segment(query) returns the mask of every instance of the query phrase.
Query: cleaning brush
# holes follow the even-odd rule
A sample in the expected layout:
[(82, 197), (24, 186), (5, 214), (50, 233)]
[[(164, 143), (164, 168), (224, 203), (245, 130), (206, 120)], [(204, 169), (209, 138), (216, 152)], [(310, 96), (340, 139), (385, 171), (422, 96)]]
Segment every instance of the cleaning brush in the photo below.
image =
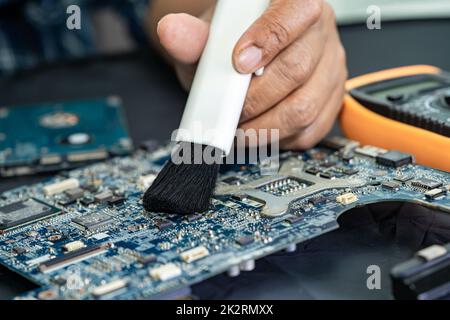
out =
[(241, 74), (236, 71), (232, 62), (232, 56), (234, 48), (241, 36), (251, 25), (268, 7), (270, 0), (219, 0), (216, 6), (210, 29), (208, 40), (197, 69), (179, 129), (175, 136), (175, 140), (178, 144), (171, 157), (152, 184), (146, 192), (143, 199), (144, 208), (148, 211), (183, 214), (189, 214), (195, 212), (203, 212), (209, 209), (219, 170), (221, 159), (229, 154), (232, 147), (236, 130), (250, 83), (252, 74)]

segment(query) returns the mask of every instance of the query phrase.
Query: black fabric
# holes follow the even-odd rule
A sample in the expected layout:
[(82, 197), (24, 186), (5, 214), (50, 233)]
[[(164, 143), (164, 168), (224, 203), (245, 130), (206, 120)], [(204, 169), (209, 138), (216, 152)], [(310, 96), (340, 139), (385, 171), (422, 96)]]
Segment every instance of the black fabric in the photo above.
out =
[[(389, 269), (397, 263), (409, 258), (417, 248), (436, 242), (449, 241), (448, 216), (433, 213), (428, 217), (422, 208), (409, 205), (382, 204), (353, 211), (342, 216), (340, 229), (303, 244), (296, 253), (286, 254), (280, 253), (258, 261), (255, 272), (242, 274), (239, 278), (231, 279), (224, 276), (219, 276), (194, 287), (194, 293), (203, 298), (334, 298), (390, 298)], [(104, 96), (112, 94), (121, 96), (124, 102), (131, 135), (136, 145), (147, 139), (167, 140), (179, 123), (186, 98), (171, 69), (164, 64), (161, 59), (151, 52), (139, 52), (131, 55), (83, 60), (73, 64), (47, 66), (0, 81), (0, 105), (20, 104)], [(392, 23), (382, 23), (382, 30), (369, 31), (364, 24), (340, 28), (342, 41), (346, 47), (350, 76), (408, 64), (432, 64), (450, 71), (450, 43), (447, 38), (450, 33), (450, 20), (432, 20)], [(0, 298), (7, 299), (34, 286), (4, 268), (0, 268)], [(379, 264), (382, 270), (382, 289), (370, 291), (365, 285), (368, 275), (364, 272), (369, 264)], [(21, 185), (41, 180), (44, 176), (0, 180), (0, 192)], [(339, 132), (337, 126), (334, 131)]]

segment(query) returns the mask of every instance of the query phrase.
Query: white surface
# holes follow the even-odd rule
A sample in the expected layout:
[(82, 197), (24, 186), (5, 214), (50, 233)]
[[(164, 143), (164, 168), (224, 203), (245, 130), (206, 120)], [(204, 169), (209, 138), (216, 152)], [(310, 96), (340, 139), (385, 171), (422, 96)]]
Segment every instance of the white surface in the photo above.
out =
[(450, 0), (327, 0), (334, 9), (337, 17), (338, 24), (362, 23), (366, 21), (369, 15), (366, 11), (369, 6), (374, 5), (379, 6), (381, 10), (381, 21), (416, 19), (445, 18), (450, 18)]

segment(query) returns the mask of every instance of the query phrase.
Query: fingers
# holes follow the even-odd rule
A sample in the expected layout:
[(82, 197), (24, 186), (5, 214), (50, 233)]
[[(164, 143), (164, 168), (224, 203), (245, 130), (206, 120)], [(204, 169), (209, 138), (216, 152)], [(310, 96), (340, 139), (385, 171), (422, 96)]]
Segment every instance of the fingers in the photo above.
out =
[(283, 50), (288, 46), (302, 34), (321, 17), (323, 0), (273, 0), (269, 8), (244, 34), (238, 42), (235, 48), (233, 58), (234, 64), (237, 70), (242, 73), (252, 73), (262, 67), (267, 65)]
[(335, 90), (330, 98), (329, 103), (325, 106), (323, 110), (319, 115), (315, 122), (296, 135), (280, 141), (280, 147), (284, 149), (293, 150), (304, 150), (312, 147), (326, 136), (333, 126), (336, 118), (341, 110), (342, 102), (342, 98), (345, 92), (344, 86), (339, 86)]
[(183, 64), (195, 64), (199, 59), (207, 42), (209, 31), (209, 24), (208, 22), (190, 15), (181, 13), (182, 14), (171, 14), (167, 15), (161, 19), (158, 25), (157, 31), (161, 44), (174, 59)]
[(326, 36), (319, 24), (316, 24), (297, 40), (288, 48), (283, 51), (275, 60), (266, 67), (263, 76), (253, 78), (246, 99), (241, 118), (241, 122), (248, 121), (258, 116), (278, 103), (296, 89), (304, 84), (310, 77), (317, 65), (321, 57), (326, 41)]
[(277, 105), (258, 117), (242, 124), (241, 128), (246, 129), (250, 128), (259, 129), (279, 129), (280, 140), (282, 140), (297, 134), (315, 122), (319, 115), (324, 112), (323, 107), (329, 104), (329, 100), (337, 86), (343, 87), (347, 75), (345, 65), (345, 53), (339, 42), (338, 35), (330, 40), (325, 49), (327, 53), (322, 58), (313, 74), (306, 84), (294, 92)]

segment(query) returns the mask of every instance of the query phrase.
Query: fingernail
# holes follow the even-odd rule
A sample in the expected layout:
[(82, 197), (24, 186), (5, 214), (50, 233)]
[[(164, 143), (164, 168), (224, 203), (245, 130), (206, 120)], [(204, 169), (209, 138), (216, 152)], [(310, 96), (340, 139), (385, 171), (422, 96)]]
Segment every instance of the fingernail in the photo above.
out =
[(252, 46), (242, 51), (238, 58), (237, 65), (238, 71), (242, 72), (243, 73), (251, 73), (255, 71), (255, 70), (261, 62), (262, 58), (262, 51), (261, 49), (254, 46)]

